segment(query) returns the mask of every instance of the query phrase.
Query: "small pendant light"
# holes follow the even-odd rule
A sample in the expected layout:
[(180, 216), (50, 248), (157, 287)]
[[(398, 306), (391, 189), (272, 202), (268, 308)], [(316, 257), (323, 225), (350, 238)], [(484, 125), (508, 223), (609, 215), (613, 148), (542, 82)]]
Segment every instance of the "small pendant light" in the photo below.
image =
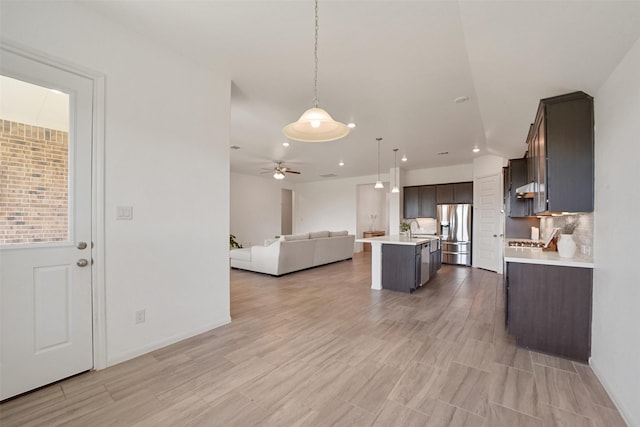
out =
[(391, 191), (393, 193), (399, 193), (398, 183), (398, 179), (397, 174), (398, 176), (397, 163), (397, 153), (398, 149), (394, 147), (393, 152), (394, 150), (394, 178), (395, 184)]
[(382, 139), (381, 137), (376, 138), (376, 139), (378, 143), (378, 178), (376, 183), (374, 187), (376, 189), (380, 189), (384, 188), (384, 186), (380, 178), (380, 143)]

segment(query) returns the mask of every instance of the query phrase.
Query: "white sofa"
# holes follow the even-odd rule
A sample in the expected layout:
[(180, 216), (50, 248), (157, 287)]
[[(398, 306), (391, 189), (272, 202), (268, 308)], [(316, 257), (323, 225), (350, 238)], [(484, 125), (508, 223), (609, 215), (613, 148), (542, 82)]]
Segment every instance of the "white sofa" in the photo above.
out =
[(249, 248), (234, 249), (230, 251), (230, 266), (234, 268), (258, 272), (278, 276), (288, 273), (330, 263), (352, 258), (354, 250), (355, 235), (349, 235), (347, 231), (330, 232), (329, 230), (309, 233), (290, 235), (282, 235), (279, 239), (265, 242), (265, 246), (253, 246)]

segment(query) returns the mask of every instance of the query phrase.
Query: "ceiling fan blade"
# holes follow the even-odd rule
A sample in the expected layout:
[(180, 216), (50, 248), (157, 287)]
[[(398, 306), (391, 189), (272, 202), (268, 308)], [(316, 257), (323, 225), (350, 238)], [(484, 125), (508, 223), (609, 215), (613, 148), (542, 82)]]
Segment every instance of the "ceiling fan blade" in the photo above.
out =
[(286, 170), (283, 171), (287, 173), (297, 174), (301, 174), (301, 172), (288, 169)]

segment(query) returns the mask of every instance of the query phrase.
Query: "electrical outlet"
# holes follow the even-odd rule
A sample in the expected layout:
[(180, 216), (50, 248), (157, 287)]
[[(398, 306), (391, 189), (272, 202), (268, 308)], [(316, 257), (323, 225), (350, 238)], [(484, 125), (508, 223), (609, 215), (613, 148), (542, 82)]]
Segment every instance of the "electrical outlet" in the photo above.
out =
[(143, 308), (142, 310), (136, 311), (136, 324), (144, 323), (145, 321), (145, 311)]

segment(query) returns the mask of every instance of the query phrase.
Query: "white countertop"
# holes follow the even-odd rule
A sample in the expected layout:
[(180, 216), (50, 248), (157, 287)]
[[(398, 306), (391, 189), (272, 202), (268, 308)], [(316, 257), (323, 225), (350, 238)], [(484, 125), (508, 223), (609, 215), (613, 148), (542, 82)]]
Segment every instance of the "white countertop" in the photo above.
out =
[(387, 236), (384, 236), (368, 238), (364, 238), (356, 239), (356, 242), (369, 243), (405, 245), (413, 245), (413, 246), (425, 243), (429, 241), (438, 240), (438, 236), (415, 236), (409, 240), (409, 236), (400, 235), (391, 235)]
[(577, 253), (573, 258), (561, 258), (557, 251), (544, 251), (540, 248), (518, 247), (512, 247), (506, 246), (504, 252), (504, 258), (505, 262), (552, 265), (560, 266), (590, 268), (594, 268), (594, 266), (592, 258)]

